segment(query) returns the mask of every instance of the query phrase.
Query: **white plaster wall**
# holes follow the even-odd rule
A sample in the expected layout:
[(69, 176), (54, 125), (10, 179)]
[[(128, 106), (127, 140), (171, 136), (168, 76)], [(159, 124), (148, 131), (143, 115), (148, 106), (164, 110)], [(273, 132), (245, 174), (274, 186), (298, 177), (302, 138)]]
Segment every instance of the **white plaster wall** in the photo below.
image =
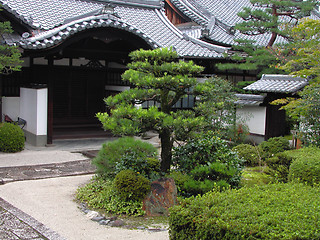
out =
[(27, 123), (24, 129), (27, 131), (32, 133), (36, 135), (46, 135), (47, 133), (47, 89), (42, 89), (20, 88), (20, 117), (26, 120)]
[(265, 135), (266, 119), (266, 107), (258, 106), (244, 106), (244, 107), (237, 109), (237, 119), (241, 119), (243, 123), (245, 123), (249, 128), (249, 132), (254, 134)]
[(2, 114), (4, 115), (8, 115), (12, 120), (16, 121), (20, 115), (20, 98), (18, 97), (2, 97)]
[(44, 89), (38, 89), (37, 92), (37, 135), (47, 135), (47, 121), (48, 97), (48, 92), (46, 88)]

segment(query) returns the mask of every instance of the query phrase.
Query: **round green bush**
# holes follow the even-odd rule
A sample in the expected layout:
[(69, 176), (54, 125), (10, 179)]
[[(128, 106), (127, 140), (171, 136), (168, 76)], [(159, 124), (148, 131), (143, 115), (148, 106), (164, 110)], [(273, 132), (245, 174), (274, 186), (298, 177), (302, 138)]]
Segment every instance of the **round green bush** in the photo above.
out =
[(248, 166), (258, 166), (260, 162), (260, 158), (259, 153), (260, 155), (262, 154), (258, 152), (261, 150), (257, 147), (253, 146), (249, 144), (240, 144), (236, 146), (235, 146), (232, 150), (236, 152), (241, 159), (242, 157), (245, 161), (245, 165)]
[(266, 158), (266, 163), (269, 168), (266, 172), (267, 174), (273, 176), (276, 181), (281, 182), (287, 182), (288, 178), (289, 170), (289, 168), (294, 159), (291, 155), (290, 151), (284, 151), (286, 152), (281, 152), (267, 159)]
[(290, 166), (289, 173), (288, 177), (289, 181), (294, 181), (306, 183), (309, 185), (319, 184), (320, 182), (320, 158), (299, 158), (292, 162)]
[(260, 143), (259, 146), (263, 152), (263, 158), (266, 159), (270, 157), (272, 157), (276, 154), (290, 149), (289, 141), (286, 138), (282, 137), (274, 137), (272, 138), (271, 138), (266, 141)]
[(5, 152), (18, 152), (23, 150), (25, 145), (25, 139), (23, 131), (20, 127), (11, 123), (1, 123), (0, 126), (0, 151)]
[(143, 200), (148, 193), (150, 192), (151, 186), (150, 181), (142, 175), (138, 174), (131, 170), (123, 170), (118, 173), (115, 178), (114, 181), (115, 188), (117, 192), (120, 197), (121, 198), (125, 200), (137, 200), (135, 201)]
[(195, 239), (208, 240), (232, 240), (236, 239), (241, 240), (254, 239), (273, 240), (284, 239), (288, 240), (307, 239), (320, 239), (320, 188), (308, 186), (304, 184), (290, 183), (280, 183), (267, 185), (251, 187), (249, 188), (233, 189), (222, 192), (216, 191), (210, 192), (202, 196), (193, 197), (182, 200), (180, 204), (170, 209), (169, 221), (170, 229), (170, 240), (191, 240)]
[[(160, 164), (158, 160), (156, 159), (157, 155), (157, 149), (150, 143), (135, 139), (131, 137), (124, 137), (118, 139), (114, 141), (105, 143), (100, 150), (96, 158), (94, 158), (92, 162), (97, 168), (97, 173), (102, 176), (113, 180), (116, 174), (123, 170), (130, 169), (143, 175), (151, 178), (158, 170), (156, 161)], [(151, 157), (154, 160), (150, 160)]]

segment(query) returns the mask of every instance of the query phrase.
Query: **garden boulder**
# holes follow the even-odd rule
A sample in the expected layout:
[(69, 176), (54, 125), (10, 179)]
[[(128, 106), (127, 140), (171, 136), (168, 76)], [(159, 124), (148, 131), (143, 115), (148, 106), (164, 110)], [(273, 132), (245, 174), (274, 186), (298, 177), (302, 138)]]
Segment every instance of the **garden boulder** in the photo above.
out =
[(151, 183), (151, 191), (144, 200), (143, 203), (143, 209), (146, 213), (147, 216), (168, 216), (169, 212), (169, 208), (177, 204), (177, 189), (174, 180), (171, 178), (161, 178)]

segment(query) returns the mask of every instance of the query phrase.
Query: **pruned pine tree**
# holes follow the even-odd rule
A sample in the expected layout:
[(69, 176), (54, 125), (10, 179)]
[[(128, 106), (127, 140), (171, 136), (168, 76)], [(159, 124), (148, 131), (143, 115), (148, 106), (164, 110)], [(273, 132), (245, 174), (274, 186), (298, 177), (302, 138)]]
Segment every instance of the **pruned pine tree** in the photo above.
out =
[[(97, 116), (106, 130), (111, 130), (114, 134), (121, 135), (138, 135), (149, 130), (158, 131), (161, 142), (161, 171), (168, 172), (170, 168), (172, 160), (172, 151), (174, 140), (185, 140), (206, 129), (221, 125), (217, 123), (224, 120), (228, 114), (221, 114), (222, 110), (233, 109), (233, 99), (230, 85), (219, 84), (219, 80), (212, 79), (202, 82), (198, 82), (196, 76), (203, 71), (203, 67), (196, 65), (191, 61), (187, 61), (179, 60), (178, 54), (170, 48), (164, 48), (152, 50), (138, 50), (129, 54), (133, 62), (128, 65), (129, 69), (122, 76), (122, 80), (130, 82), (131, 89), (122, 92), (117, 95), (108, 97), (105, 101), (110, 113), (98, 113)], [(197, 98), (197, 106), (193, 109), (174, 109), (176, 103), (189, 94)], [(146, 108), (139, 108), (136, 106), (147, 101), (151, 101), (155, 103), (153, 106)]]
[[(228, 56), (232, 63), (222, 64), (218, 64), (218, 68), (222, 70), (238, 69), (241, 70), (249, 70), (256, 71), (261, 74), (266, 73), (280, 73), (284, 72), (274, 66), (280, 62), (279, 56), (273, 47), (279, 37), (286, 41), (290, 41), (290, 40), (285, 27), (294, 25), (303, 17), (310, 15), (310, 13), (318, 5), (318, 1), (314, 0), (250, 0), (252, 7), (246, 7), (240, 12), (238, 14), (243, 20), (242, 22), (235, 25), (235, 29), (243, 34), (248, 36), (248, 38), (236, 39), (236, 43), (232, 48), (237, 52)], [(256, 41), (247, 39), (253, 39), (249, 37), (263, 34), (268, 40), (265, 46), (258, 45)]]

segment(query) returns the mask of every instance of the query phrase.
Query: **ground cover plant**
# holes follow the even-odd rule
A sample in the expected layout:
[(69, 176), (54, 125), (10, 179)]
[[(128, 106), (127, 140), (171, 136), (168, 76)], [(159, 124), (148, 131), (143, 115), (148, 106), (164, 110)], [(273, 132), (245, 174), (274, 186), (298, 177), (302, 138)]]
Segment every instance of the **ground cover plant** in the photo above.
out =
[(276, 182), (276, 180), (269, 174), (267, 174), (269, 171), (267, 166), (261, 166), (257, 167), (245, 167), (242, 172), (240, 186), (243, 187), (252, 187), (256, 185), (264, 185)]
[(105, 212), (115, 214), (123, 214), (139, 216), (144, 214), (142, 207), (142, 202), (145, 196), (149, 193), (151, 185), (151, 181), (159, 177), (160, 167), (160, 163), (157, 157), (157, 150), (152, 144), (130, 137), (123, 137), (111, 142), (105, 143), (100, 150), (96, 158), (93, 159), (93, 164), (97, 166), (97, 174), (90, 183), (83, 187), (78, 189), (77, 194), (77, 199), (87, 204), (91, 208), (99, 209)]
[(0, 126), (0, 151), (3, 152), (19, 152), (23, 150), (25, 145), (25, 137), (22, 129), (18, 126), (14, 124), (10, 123), (1, 123)]
[(144, 211), (142, 209), (142, 201), (134, 199), (125, 199), (125, 200), (118, 195), (113, 183), (111, 180), (103, 179), (98, 177), (94, 177), (91, 182), (84, 186), (77, 189), (76, 199), (81, 202), (85, 202), (89, 208), (97, 209), (105, 213), (116, 214), (122, 214), (138, 216), (143, 215)]
[(246, 188), (228, 190), (223, 192), (214, 191), (201, 196), (193, 197), (183, 200), (180, 205), (176, 206), (171, 209), (169, 218), (170, 230), (170, 240), (200, 239), (204, 240), (219, 239), (229, 240), (240, 239), (285, 239), (289, 240), (298, 239), (320, 239), (320, 200), (319, 196), (320, 192), (320, 187), (311, 187), (304, 184), (286, 183), (276, 184)]

